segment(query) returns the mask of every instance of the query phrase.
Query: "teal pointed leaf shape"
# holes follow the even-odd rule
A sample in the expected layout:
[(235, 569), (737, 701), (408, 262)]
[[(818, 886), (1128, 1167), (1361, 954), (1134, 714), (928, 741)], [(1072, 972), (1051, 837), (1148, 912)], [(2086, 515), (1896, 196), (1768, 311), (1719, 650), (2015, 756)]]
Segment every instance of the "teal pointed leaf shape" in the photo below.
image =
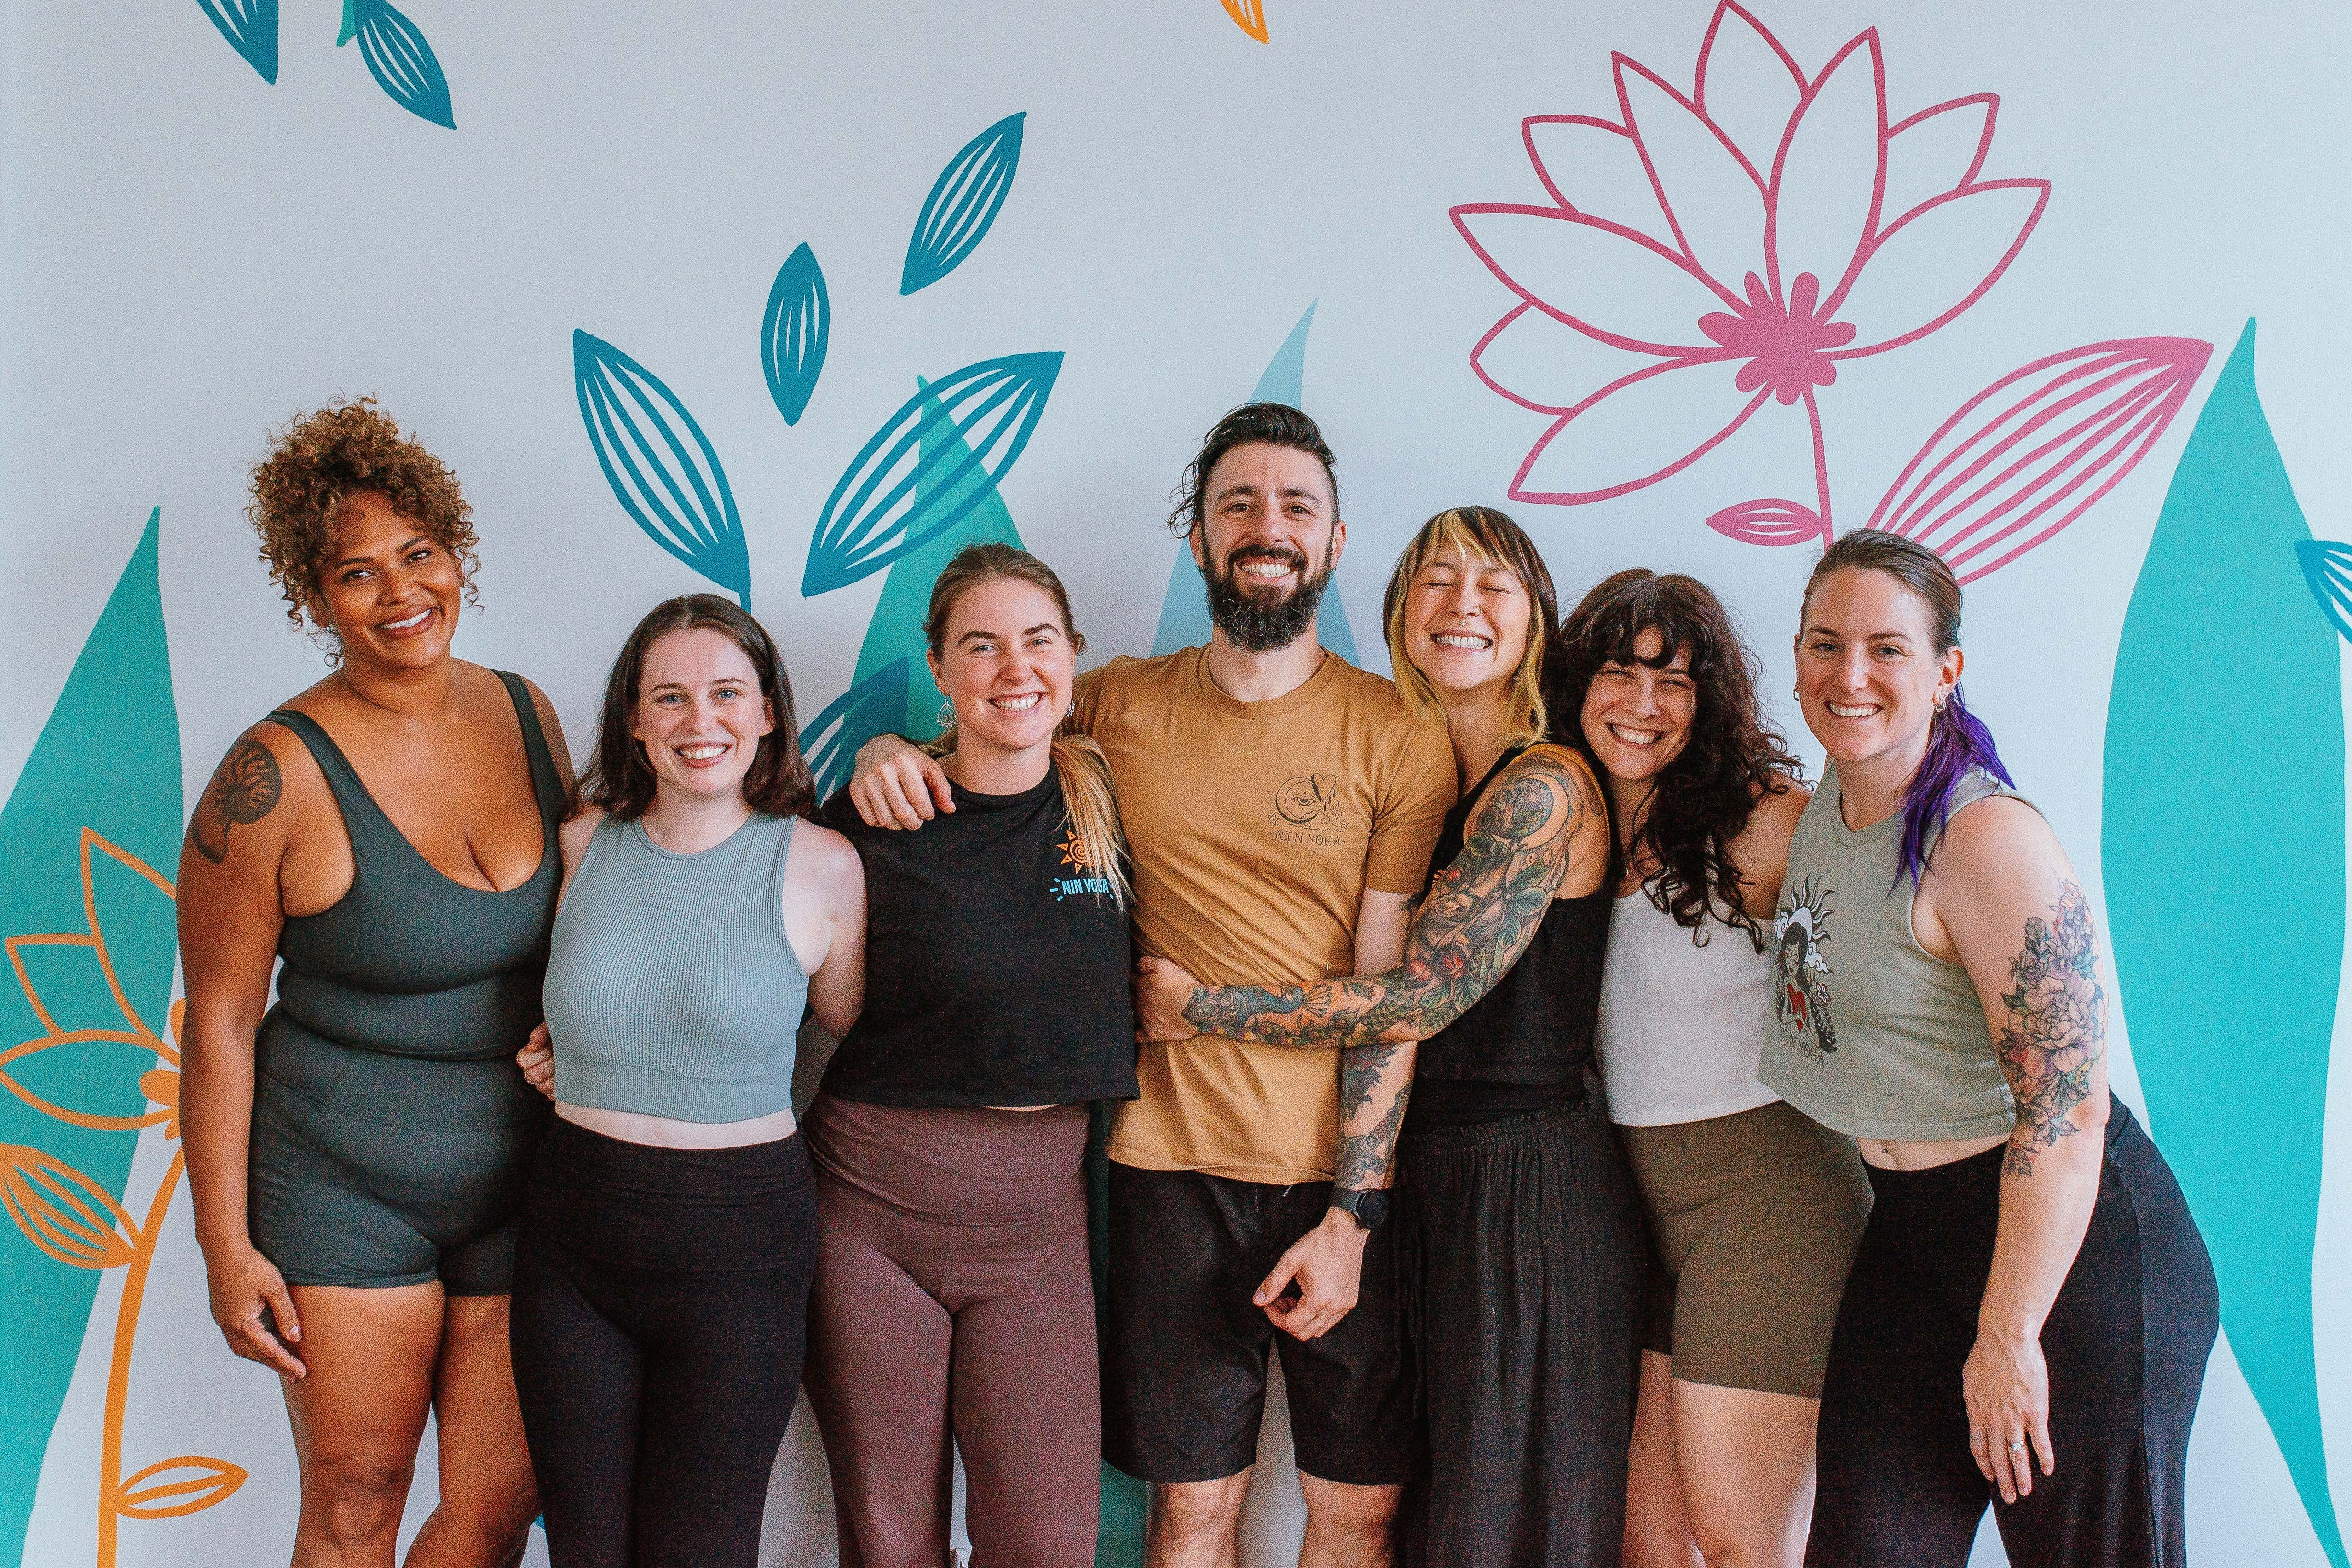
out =
[[(173, 902), (107, 854), (90, 853), (90, 904), (84, 904), (83, 836), (92, 834), (168, 879), (174, 868), (182, 826), (180, 742), (158, 582), (160, 508), (149, 519), (0, 815), (0, 937), (91, 931), (93, 910), (126, 1002), (158, 1036), (168, 1018), (176, 940)], [(58, 1262), (0, 1218), (0, 1310), (7, 1347), (0, 1363), (0, 1561), (19, 1561), (44, 1455), (86, 1335), (101, 1271)], [(137, 1077), (156, 1059), (118, 1046), (54, 1047), (12, 1063), (46, 1100), (97, 1115), (135, 1117), (148, 1108)], [(39, 1149), (120, 1197), (129, 1173), (138, 1132), (74, 1126), (36, 1110), (17, 1094), (0, 1094), (0, 1143)], [(100, 966), (45, 966), (37, 980), (43, 1004), (62, 1027), (124, 1023)], [(0, 975), (0, 1049), (46, 1034), (30, 999), (12, 975)], [(60, 955), (65, 950), (27, 945), (17, 951)]]
[[(890, 566), (858, 656), (854, 679), (861, 680), (895, 661), (903, 661), (908, 670), (903, 713), (874, 732), (896, 732), (919, 742), (933, 739), (940, 732), (939, 692), (927, 672), (925, 627), (931, 588), (941, 568), (968, 545), (993, 542), (1024, 549), (1023, 540), (997, 489), (979, 468), (961, 465), (954, 449), (963, 444), (950, 420), (927, 415), (923, 426), (940, 460), (925, 464), (925, 473), (963, 472), (957, 483), (977, 491), (967, 509), (959, 495), (919, 499), (919, 503), (963, 512), (960, 521), (899, 557)], [(929, 397), (932, 389), (921, 384), (921, 395)]]
[(751, 605), (748, 553), (742, 523), (720, 460), (699, 426), (667, 385), (626, 353), (583, 330), (573, 335), (576, 397), (589, 438), (615, 498), (643, 531), (663, 549)]
[(2303, 540), (2295, 542), (2296, 554), (2310, 591), (2319, 608), (2341, 636), (2352, 640), (2352, 546), (2334, 542)]
[(856, 750), (876, 735), (890, 731), (905, 704), (908, 679), (907, 661), (900, 658), (857, 681), (808, 722), (799, 737), (801, 750), (814, 775), (815, 798), (821, 803), (850, 780)]
[(837, 482), (821, 514), (804, 570), (802, 593), (812, 597), (858, 581), (954, 526), (998, 484), (1024, 450), (1042, 415), (1062, 363), (1062, 353), (1048, 352), (1003, 357), (971, 364), (942, 377), (900, 406), (859, 452)]
[[(2126, 611), (2116, 665), (2105, 742), (2102, 865), (2129, 1040), (2154, 1129), (2196, 1215), (2220, 1279), (2223, 1326), (2329, 1562), (2345, 1568), (2347, 1556), (2328, 1488), (2314, 1354), (2313, 1260), (2320, 1194), (2326, 1084), (2345, 937), (2345, 741), (2336, 637), (2311, 607), (2296, 550), (2311, 538), (2257, 395), (2250, 321), (2196, 421), (2173, 478)], [(2243, 691), (2213, 673), (2214, 650), (2243, 646), (2250, 627), (2261, 627), (2265, 705), (2289, 721), (2266, 727), (2259, 765), (2211, 738), (2243, 732)]]
[(918, 216), (902, 269), (901, 297), (910, 295), (947, 276), (974, 250), (994, 223), (1013, 183), (1022, 150), (1025, 113), (1014, 113), (988, 127), (959, 151), (939, 175)]
[[(1206, 585), (1187, 542), (1179, 542), (1151, 651), (1155, 657), (1208, 642), (1213, 630), (1206, 600)], [(1248, 402), (1273, 402), (1303, 408), (1303, 384), (1306, 350), (1316, 305), (1311, 302), (1262, 374)], [(1351, 664), (1360, 663), (1347, 615), (1334, 583), (1327, 592), (1316, 617), (1319, 643)]]
[(338, 47), (356, 35), (366, 65), (383, 91), (404, 109), (426, 121), (455, 130), (452, 100), (446, 78), (421, 28), (386, 0), (347, 0), (344, 26)]
[(226, 40), (266, 82), (274, 85), (278, 71), (279, 0), (197, 0), (205, 14)]
[(762, 370), (772, 398), (788, 425), (796, 425), (807, 405), (821, 374), (829, 342), (831, 306), (824, 275), (810, 246), (803, 242), (791, 255), (777, 274), (767, 303), (761, 331)]

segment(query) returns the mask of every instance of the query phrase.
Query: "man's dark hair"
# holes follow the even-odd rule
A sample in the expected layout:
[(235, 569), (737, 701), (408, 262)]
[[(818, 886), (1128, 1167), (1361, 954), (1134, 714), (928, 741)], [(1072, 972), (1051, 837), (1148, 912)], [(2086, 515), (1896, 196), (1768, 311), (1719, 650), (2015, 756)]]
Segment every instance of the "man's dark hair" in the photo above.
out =
[(1227, 452), (1239, 446), (1260, 444), (1297, 450), (1319, 460), (1330, 487), (1335, 517), (1339, 495), (1332, 453), (1313, 419), (1297, 408), (1280, 403), (1264, 402), (1240, 405), (1228, 413), (1208, 432), (1172, 498), (1177, 505), (1168, 520), (1171, 531), (1180, 537), (1188, 536), (1203, 518), (1208, 480), (1216, 465)]

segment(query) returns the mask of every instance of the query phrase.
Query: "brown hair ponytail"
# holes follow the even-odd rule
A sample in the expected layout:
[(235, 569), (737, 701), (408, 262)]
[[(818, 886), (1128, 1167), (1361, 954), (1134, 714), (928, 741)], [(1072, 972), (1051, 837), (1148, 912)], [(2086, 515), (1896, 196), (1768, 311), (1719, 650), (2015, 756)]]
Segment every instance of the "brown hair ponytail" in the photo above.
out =
[[(1124, 838), (1107, 758), (1092, 738), (1072, 731), (1066, 714), (1052, 742), (1051, 755), (1083, 870), (1108, 881), (1116, 903), (1124, 910), (1129, 897)], [(943, 655), (945, 632), (955, 605), (967, 590), (991, 580), (1013, 578), (1043, 590), (1054, 603), (1075, 652), (1083, 652), (1087, 642), (1073, 622), (1066, 590), (1052, 569), (1034, 554), (997, 542), (970, 545), (956, 554), (934, 581), (925, 624), (926, 643), (934, 660)], [(940, 739), (943, 747), (952, 749), (953, 727)]]

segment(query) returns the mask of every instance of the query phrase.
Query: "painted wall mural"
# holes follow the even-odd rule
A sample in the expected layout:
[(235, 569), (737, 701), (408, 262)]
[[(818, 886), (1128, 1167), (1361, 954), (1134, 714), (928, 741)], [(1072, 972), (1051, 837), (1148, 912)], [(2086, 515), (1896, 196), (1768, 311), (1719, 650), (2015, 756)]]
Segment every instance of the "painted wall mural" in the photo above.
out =
[[(2352, 216), (2286, 149), (2352, 145), (2352, 14), (2319, 0), (2156, 27), (2121, 0), (2035, 8), (2016, 0), (1672, 0), (1629, 10), (1250, 0), (1108, 10), (1059, 0), (989, 14), (939, 0), (877, 13), (747, 3), (666, 9), (583, 0), (563, 13), (407, 0), (136, 0), (105, 14), (0, 10), (0, 64), (18, 85), (0, 168), (12, 204), (0, 374), (0, 1563), (213, 1566), (275, 1559), (291, 1537), (296, 1487), (277, 1386), (219, 1344), (182, 1194), (170, 867), (197, 762), (318, 672), (252, 559), (240, 468), (292, 410), (372, 390), (458, 468), (484, 532), (482, 600), (460, 651), (540, 681), (581, 743), (614, 647), (652, 598), (706, 585), (757, 610), (787, 652), (819, 790), (839, 786), (866, 739), (940, 727), (920, 626), (940, 566), (981, 540), (1034, 548), (1067, 579), (1097, 659), (1182, 647), (1210, 635), (1201, 573), (1163, 525), (1177, 470), (1207, 422), (1248, 397), (1306, 406), (1333, 437), (1351, 538), (1319, 623), (1327, 647), (1380, 668), (1379, 587), (1404, 535), (1440, 505), (1504, 504), (1543, 545), (1564, 596), (1627, 564), (1691, 571), (1724, 592), (1784, 691), (1792, 586), (1825, 540), (1872, 524), (1927, 542), (1971, 583), (1969, 693), (2098, 892), (2116, 954), (2119, 1083), (2176, 1167), (2215, 1258), (2225, 1319), (2189, 1475), (2192, 1557), (2349, 1568), (2330, 1477), (2347, 1459), (2352, 1352), (2321, 1327), (2352, 1310), (2351, 1132), (2326, 1116), (2346, 946), (2345, 653), (2352, 636), (2352, 313), (2326, 268), (2352, 247)], [(768, 1562), (829, 1563), (831, 1517), (817, 1436), (796, 1420), (770, 1504)], [(1299, 1499), (1277, 1398), (1244, 1538), (1249, 1568), (1296, 1562)], [(1100, 1564), (1139, 1563), (1144, 1489), (1104, 1472)], [(318, 193), (359, 191), (372, 223), (321, 258)], [(142, 440), (110, 420), (134, 366)], [(425, 1464), (409, 1525), (435, 1500)]]
[(23, 1547), (47, 1434), (57, 1420), (104, 1273), (121, 1270), (107, 1345), (92, 1562), (115, 1568), (123, 1521), (165, 1521), (212, 1507), (239, 1489), (247, 1471), (223, 1458), (181, 1454), (123, 1470), (131, 1363), (148, 1279), (184, 1171), (179, 1152), (143, 1197), (125, 1188), (142, 1129), (177, 1142), (179, 1004), (173, 998), (176, 946), (173, 884), (156, 867), (175, 865), (181, 828), (179, 737), (158, 581), (160, 508), (150, 518), (0, 816), (0, 858), (9, 868), (0, 893), (0, 931), (17, 994), (0, 998), (0, 1198), (15, 1233), (0, 1232), (0, 1306), (9, 1325), (0, 1392), (0, 1560), (13, 1561)]

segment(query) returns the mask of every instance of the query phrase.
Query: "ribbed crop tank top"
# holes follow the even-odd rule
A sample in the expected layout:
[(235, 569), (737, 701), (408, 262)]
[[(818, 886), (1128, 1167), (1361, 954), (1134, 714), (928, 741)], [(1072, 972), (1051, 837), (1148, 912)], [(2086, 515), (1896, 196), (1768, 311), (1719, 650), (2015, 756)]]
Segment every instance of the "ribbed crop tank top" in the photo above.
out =
[[(1905, 816), (1900, 810), (1858, 832), (1844, 826), (1838, 771), (1832, 763), (1794, 831), (1775, 925), (1774, 1026), (1761, 1062), (1761, 1080), (1817, 1121), (1851, 1136), (1892, 1141), (1952, 1141), (2008, 1132), (2015, 1111), (1976, 986), (1963, 965), (1935, 957), (1919, 947), (1910, 924), (1917, 882), (1897, 872)], [(1974, 767), (1952, 787), (1947, 818), (1990, 795), (2021, 798), (1987, 771)], [(1931, 856), (1942, 835), (1932, 830), (1924, 851)]]
[(276, 1002), (264, 1024), (261, 1050), (281, 1073), (293, 1071), (288, 1054), (301, 1050), (289, 1028), (347, 1047), (396, 1057), (474, 1061), (509, 1059), (539, 1020), (541, 979), (560, 879), (556, 829), (566, 798), (526, 685), (518, 675), (498, 671), (515, 709), (542, 823), (542, 857), (530, 879), (502, 892), (456, 882), (423, 858), (376, 803), (339, 746), (312, 718), (287, 709), (267, 716), (299, 737), (319, 766), (342, 819), (353, 862), (353, 881), (341, 900), (317, 914), (286, 919), (281, 931)]
[(802, 1021), (808, 983), (782, 927), (782, 879), (797, 819), (755, 814), (728, 839), (708, 850), (683, 855), (655, 845), (639, 820), (605, 819), (592, 837), (556, 920), (543, 994), (560, 1102), (707, 1124), (751, 1120), (790, 1108), (797, 1031)]
[[(1415, 1068), (1415, 1079), (1470, 1080), (1490, 1083), (1575, 1086), (1575, 1098), (1580, 1099), (1582, 1076), (1593, 1061), (1593, 1038), (1613, 889), (1606, 884), (1590, 896), (1552, 900), (1525, 952), (1491, 989), (1452, 1024), (1421, 1044)], [(1486, 787), (1527, 748), (1510, 749), (1447, 815), (1431, 861), (1433, 878), (1450, 865), (1464, 846), (1468, 820)]]
[(1749, 931), (1709, 915), (1699, 931), (1683, 926), (1654, 901), (1650, 886), (1615, 899), (1598, 1012), (1597, 1047), (1612, 1122), (1631, 1126), (1673, 1125), (1730, 1115), (1770, 1103), (1779, 1097), (1756, 1076), (1768, 1033), (1771, 1028), (1772, 954), (1757, 949)]

